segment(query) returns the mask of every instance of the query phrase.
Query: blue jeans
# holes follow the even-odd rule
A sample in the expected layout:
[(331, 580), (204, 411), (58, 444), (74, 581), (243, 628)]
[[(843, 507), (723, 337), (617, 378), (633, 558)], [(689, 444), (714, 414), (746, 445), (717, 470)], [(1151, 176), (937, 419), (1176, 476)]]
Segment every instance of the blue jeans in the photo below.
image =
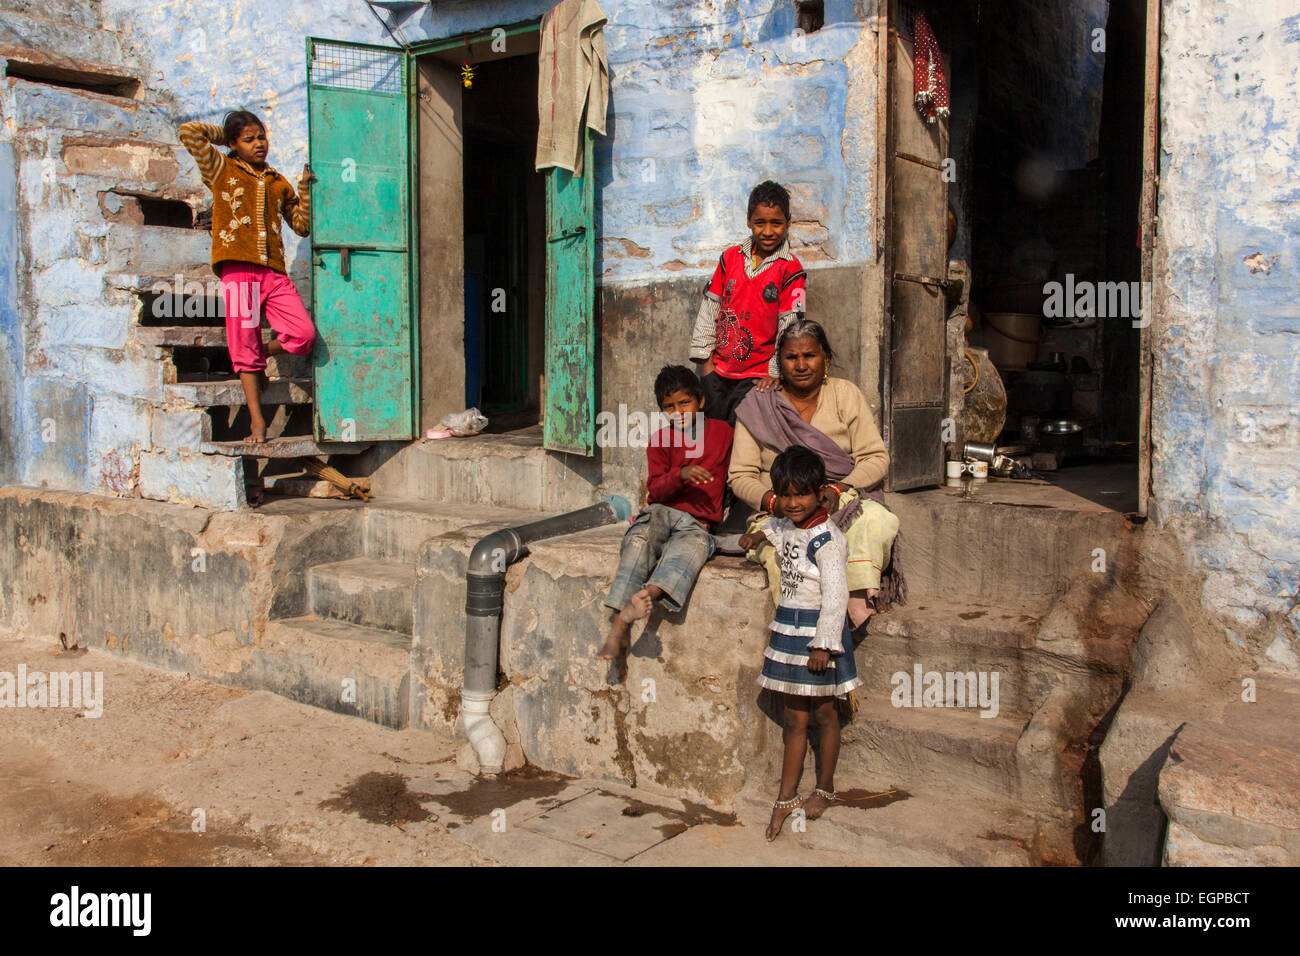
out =
[(622, 610), (636, 593), (649, 584), (663, 589), (662, 604), (674, 613), (683, 607), (703, 566), (714, 552), (715, 546), (712, 537), (698, 519), (675, 508), (656, 503), (647, 506), (637, 517), (622, 540), (619, 565), (609, 591), (606, 606), (616, 611)]

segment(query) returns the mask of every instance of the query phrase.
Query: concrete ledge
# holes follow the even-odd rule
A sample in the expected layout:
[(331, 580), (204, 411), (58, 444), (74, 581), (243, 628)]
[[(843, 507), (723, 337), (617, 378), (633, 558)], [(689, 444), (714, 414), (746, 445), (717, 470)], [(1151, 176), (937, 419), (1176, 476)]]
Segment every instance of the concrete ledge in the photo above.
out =
[(359, 625), (411, 635), (414, 579), (414, 568), (406, 564), (378, 561), (363, 557), (315, 566), (308, 571), (309, 590), (312, 613), (318, 617), (326, 617)]
[(1170, 823), (1164, 851), (1165, 865), (1298, 865), (1300, 854), (1300, 743), (1300, 680), (1259, 674), (1256, 702), (1236, 702), (1224, 710), (1221, 722), (1193, 721), (1178, 731), (1159, 776), (1159, 802)]
[(339, 621), (298, 618), (269, 622), (262, 645), (233, 683), (255, 689), (266, 689), (297, 701), (402, 730), (409, 723), (410, 656), (408, 636)]
[(416, 441), (371, 473), (374, 494), (438, 501), (458, 501), (468, 506), (479, 505), (555, 513), (579, 509), (600, 499), (601, 460), (548, 451), (541, 447), (540, 428), (517, 433)]

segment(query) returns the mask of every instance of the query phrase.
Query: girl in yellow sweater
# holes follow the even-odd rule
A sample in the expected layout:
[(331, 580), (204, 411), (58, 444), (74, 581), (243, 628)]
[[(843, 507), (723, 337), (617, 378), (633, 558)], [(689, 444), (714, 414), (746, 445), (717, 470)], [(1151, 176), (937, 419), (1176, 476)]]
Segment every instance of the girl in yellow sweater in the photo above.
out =
[[(267, 427), (260, 403), (260, 392), (265, 383), (266, 355), (281, 352), (304, 356), (310, 353), (317, 332), (292, 282), (287, 278), (280, 230), (282, 217), (296, 234), (306, 237), (310, 231), (310, 184), (315, 177), (305, 165), (296, 192), (285, 177), (266, 164), (268, 141), (266, 126), (250, 111), (229, 112), (222, 127), (193, 121), (180, 126), (180, 140), (196, 160), (203, 182), (214, 192), (211, 265), (221, 280), (226, 316), (227, 345), (234, 370), (238, 373), (250, 412), (251, 442), (264, 442)], [(277, 336), (263, 347), (260, 328), (263, 313)], [(223, 146), (230, 148), (227, 154), (217, 150)]]

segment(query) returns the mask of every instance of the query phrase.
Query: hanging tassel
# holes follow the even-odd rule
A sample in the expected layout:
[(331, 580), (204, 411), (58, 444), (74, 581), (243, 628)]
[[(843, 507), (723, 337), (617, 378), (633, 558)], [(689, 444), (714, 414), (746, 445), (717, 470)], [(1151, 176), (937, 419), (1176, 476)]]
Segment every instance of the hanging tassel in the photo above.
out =
[(471, 63), (469, 58), (472, 53), (472, 49), (469, 39), (469, 35), (467, 33), (463, 35), (466, 48), (466, 58), (461, 65), (461, 77), (464, 88), (471, 89), (475, 73), (475, 68)]

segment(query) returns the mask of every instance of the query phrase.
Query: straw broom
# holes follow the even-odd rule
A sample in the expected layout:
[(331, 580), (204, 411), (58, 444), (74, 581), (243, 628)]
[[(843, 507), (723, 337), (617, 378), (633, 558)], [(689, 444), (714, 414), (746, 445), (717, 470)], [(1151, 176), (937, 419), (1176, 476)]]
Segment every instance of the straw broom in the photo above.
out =
[(357, 497), (364, 501), (368, 501), (368, 495), (357, 483), (334, 468), (325, 464), (314, 457), (303, 457), (299, 459), (305, 471), (314, 476), (329, 482), (350, 497)]

